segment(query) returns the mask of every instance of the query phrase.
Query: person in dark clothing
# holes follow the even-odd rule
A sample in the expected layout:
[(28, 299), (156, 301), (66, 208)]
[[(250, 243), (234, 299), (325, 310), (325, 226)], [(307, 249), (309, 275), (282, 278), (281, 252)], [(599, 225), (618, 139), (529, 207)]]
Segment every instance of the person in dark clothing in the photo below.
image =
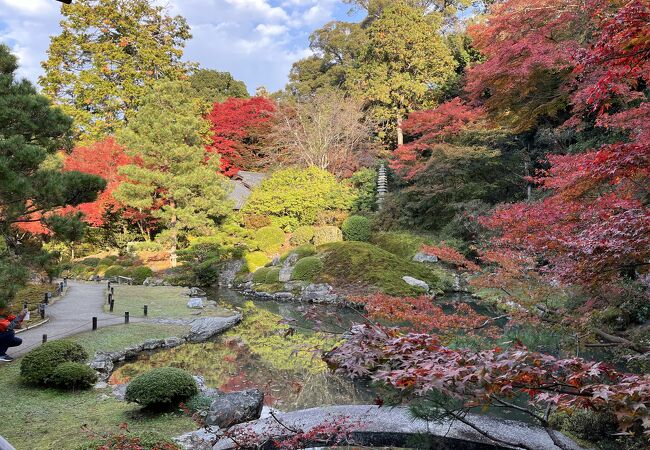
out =
[(5, 313), (5, 311), (0, 308), (0, 362), (8, 362), (14, 359), (5, 353), (9, 347), (15, 347), (22, 344), (22, 339), (15, 336), (14, 328), (19, 327), (27, 313), (26, 308), (17, 316)]

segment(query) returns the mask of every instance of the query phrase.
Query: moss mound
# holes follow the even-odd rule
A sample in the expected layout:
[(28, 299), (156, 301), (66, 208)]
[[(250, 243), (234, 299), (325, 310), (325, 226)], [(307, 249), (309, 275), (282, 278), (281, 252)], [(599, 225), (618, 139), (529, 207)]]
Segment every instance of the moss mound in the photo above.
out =
[(427, 282), (433, 290), (441, 290), (445, 287), (439, 276), (425, 265), (409, 261), (369, 243), (350, 241), (322, 245), (317, 249), (323, 258), (324, 267), (320, 277), (323, 281), (342, 288), (363, 291), (375, 288), (387, 294), (404, 296), (421, 294), (421, 290), (413, 287), (404, 282), (402, 277), (407, 275)]

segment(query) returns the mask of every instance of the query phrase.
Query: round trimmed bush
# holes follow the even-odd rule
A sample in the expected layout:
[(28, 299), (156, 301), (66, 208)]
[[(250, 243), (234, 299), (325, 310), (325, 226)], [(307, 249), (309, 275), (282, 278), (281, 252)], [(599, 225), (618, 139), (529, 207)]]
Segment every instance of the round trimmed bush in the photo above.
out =
[(198, 389), (195, 381), (189, 373), (181, 369), (172, 367), (154, 368), (153, 369), (137, 377), (127, 386), (125, 398), (128, 402), (135, 402), (145, 407), (154, 408), (162, 408), (176, 406), (179, 402), (184, 401), (198, 394)]
[(54, 369), (50, 379), (51, 384), (64, 389), (87, 389), (94, 385), (97, 380), (97, 372), (87, 365), (82, 363), (68, 361), (60, 364)]
[(323, 226), (315, 229), (313, 240), (314, 245), (320, 245), (333, 242), (338, 242), (343, 240), (342, 231), (338, 227), (332, 226)]
[(255, 235), (255, 239), (260, 250), (267, 252), (277, 251), (281, 247), (285, 240), (285, 234), (280, 228), (272, 226), (267, 226), (259, 229)]
[(342, 225), (342, 230), (343, 236), (346, 241), (355, 241), (368, 242), (371, 237), (371, 224), (369, 219), (362, 216), (354, 215), (347, 218)]
[(276, 283), (279, 282), (280, 268), (278, 267), (271, 267), (269, 271), (268, 271), (265, 279), (265, 283), (270, 284)]
[(292, 273), (291, 278), (294, 280), (311, 281), (318, 276), (321, 272), (324, 266), (322, 260), (315, 256), (308, 256), (299, 260), (296, 264)]
[(314, 232), (315, 230), (313, 226), (302, 226), (295, 229), (290, 239), (290, 243), (295, 246), (298, 246), (310, 243), (314, 236)]
[(250, 273), (254, 273), (258, 269), (264, 266), (271, 261), (269, 259), (263, 252), (258, 251), (254, 252), (247, 253), (244, 257), (246, 264), (246, 268)]
[(64, 340), (59, 340), (46, 343), (32, 350), (22, 359), (20, 369), (21, 377), (25, 382), (33, 384), (48, 384), (56, 368), (61, 364), (67, 362), (71, 362), (84, 363), (88, 358), (88, 354), (82, 346), (75, 342)]
[(137, 266), (128, 271), (128, 276), (132, 278), (135, 284), (142, 284), (146, 278), (151, 277), (153, 273), (152, 269), (146, 266)]
[(119, 276), (127, 276), (125, 268), (121, 266), (115, 265), (113, 265), (106, 269), (103, 276), (107, 278)]
[(266, 281), (267, 276), (271, 270), (271, 267), (262, 267), (258, 269), (253, 273), (252, 281), (255, 283), (265, 283)]

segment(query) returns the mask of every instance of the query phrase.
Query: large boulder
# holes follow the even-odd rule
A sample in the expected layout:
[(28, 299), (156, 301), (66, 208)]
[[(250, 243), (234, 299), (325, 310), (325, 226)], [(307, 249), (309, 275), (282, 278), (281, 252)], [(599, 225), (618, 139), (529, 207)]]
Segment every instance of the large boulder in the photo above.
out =
[(402, 278), (405, 282), (411, 286), (419, 288), (427, 292), (429, 291), (429, 285), (425, 281), (421, 280), (408, 276), (403, 276)]
[(420, 251), (415, 254), (412, 259), (416, 262), (425, 263), (437, 263), (439, 260), (437, 256), (435, 255), (428, 254)]
[(222, 265), (219, 274), (218, 282), (219, 286), (232, 287), (235, 279), (237, 275), (241, 270), (244, 264), (244, 260), (232, 260), (227, 262)]
[(334, 293), (332, 287), (328, 284), (309, 284), (303, 288), (301, 295), (301, 300), (309, 302), (318, 303), (336, 303), (338, 300), (338, 295)]
[(298, 259), (298, 253), (290, 253), (287, 257), (283, 263), (279, 275), (279, 282), (287, 282), (291, 280), (291, 275), (293, 271), (294, 266)]
[(226, 428), (233, 425), (250, 421), (260, 418), (263, 406), (264, 394), (257, 389), (251, 389), (243, 391), (219, 394), (212, 403), (205, 421), (206, 425), (217, 426), (221, 428)]
[(178, 445), (187, 450), (212, 450), (213, 446), (220, 438), (220, 434), (212, 432), (211, 430), (204, 429), (200, 429), (195, 431), (189, 432), (175, 438), (173, 439)]
[(199, 297), (191, 297), (188, 302), (187, 305), (188, 308), (199, 309), (205, 308), (204, 307), (204, 305), (203, 298)]
[(197, 319), (192, 322), (190, 331), (186, 339), (189, 342), (203, 342), (216, 335), (229, 329), (240, 321), (241, 321), (241, 314), (228, 317), (208, 317)]

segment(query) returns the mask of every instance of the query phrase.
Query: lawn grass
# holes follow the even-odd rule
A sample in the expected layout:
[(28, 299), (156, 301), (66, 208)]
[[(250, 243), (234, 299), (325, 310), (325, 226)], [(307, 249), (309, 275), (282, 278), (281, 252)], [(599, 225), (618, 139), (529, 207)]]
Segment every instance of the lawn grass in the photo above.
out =
[[(148, 318), (172, 318), (195, 317), (199, 311), (201, 316), (231, 316), (233, 312), (220, 307), (211, 307), (200, 310), (187, 308), (187, 303), (190, 298), (183, 294), (188, 288), (169, 286), (142, 286), (114, 285), (114, 314), (123, 316), (125, 311), (129, 312), (131, 317), (144, 317), (143, 306), (148, 305)], [(104, 305), (105, 312), (109, 311), (108, 305)]]
[[(54, 449), (59, 450), (75, 449), (86, 441), (88, 437), (81, 427), (86, 427), (97, 433), (116, 432), (120, 423), (127, 423), (130, 430), (136, 433), (147, 431), (156, 432), (172, 437), (197, 428), (189, 418), (177, 413), (155, 414), (143, 413), (137, 405), (119, 401), (110, 395), (110, 389), (69, 392), (26, 386), (19, 381), (20, 358), (12, 363), (0, 366), (0, 390), (2, 394), (3, 412), (0, 424), (0, 433), (18, 450)], [(116, 350), (143, 342), (147, 339), (184, 335), (187, 331), (187, 327), (152, 324), (132, 324), (108, 327), (92, 332), (83, 333), (70, 338), (80, 343), (91, 355), (98, 350)]]

